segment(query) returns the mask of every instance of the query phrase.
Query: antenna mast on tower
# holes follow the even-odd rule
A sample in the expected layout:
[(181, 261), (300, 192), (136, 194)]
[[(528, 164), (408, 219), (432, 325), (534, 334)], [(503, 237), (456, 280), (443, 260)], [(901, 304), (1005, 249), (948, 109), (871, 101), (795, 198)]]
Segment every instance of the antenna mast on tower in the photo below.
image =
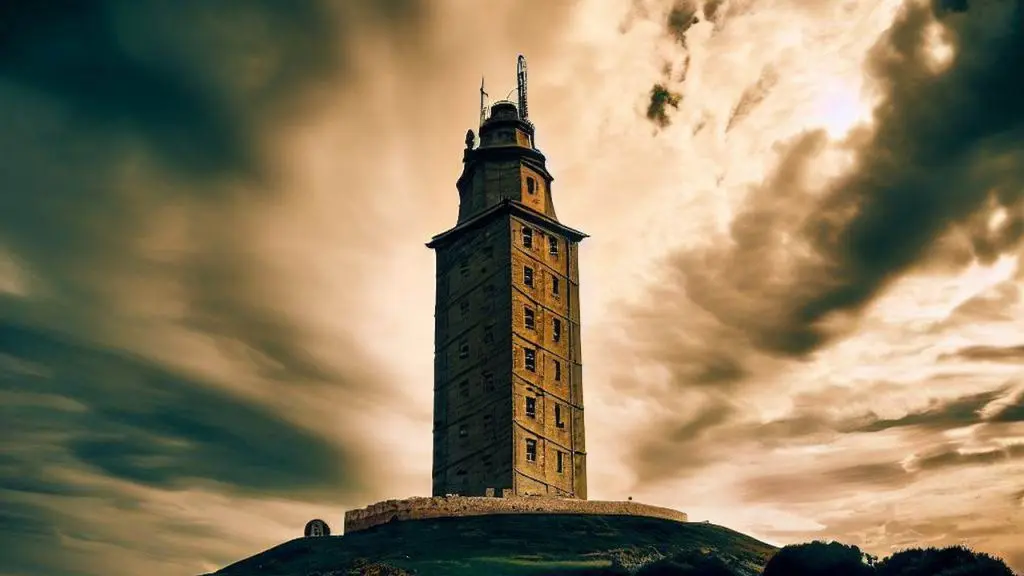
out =
[(484, 89), (484, 78), (483, 75), (481, 79), (480, 94), (480, 127), (486, 119), (486, 99), (488, 95)]
[(518, 57), (517, 71), (518, 105), (520, 118), (524, 120), (528, 119), (527, 94), (527, 69), (525, 56), (521, 54)]

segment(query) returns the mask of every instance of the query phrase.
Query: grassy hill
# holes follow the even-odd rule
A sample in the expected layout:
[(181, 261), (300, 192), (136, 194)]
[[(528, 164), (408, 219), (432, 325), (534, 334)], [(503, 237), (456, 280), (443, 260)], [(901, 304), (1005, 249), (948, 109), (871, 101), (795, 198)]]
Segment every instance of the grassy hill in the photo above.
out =
[(628, 567), (681, 551), (700, 549), (711, 551), (743, 573), (758, 574), (776, 548), (724, 527), (705, 523), (679, 523), (661, 519), (621, 516), (522, 514), (433, 519), (391, 523), (348, 535), (317, 538), (302, 538), (287, 542), (229, 566), (215, 573), (219, 576), (343, 576), (359, 560), (385, 564), (410, 571), (419, 576), (460, 576), (464, 575), (521, 576), (580, 574), (589, 568), (608, 567), (615, 561)]

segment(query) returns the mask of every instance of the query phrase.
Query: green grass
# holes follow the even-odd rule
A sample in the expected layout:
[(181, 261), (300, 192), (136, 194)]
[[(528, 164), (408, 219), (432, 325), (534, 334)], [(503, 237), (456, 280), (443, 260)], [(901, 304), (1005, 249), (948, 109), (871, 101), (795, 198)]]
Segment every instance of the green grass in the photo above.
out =
[(608, 567), (616, 555), (670, 554), (685, 550), (707, 549), (737, 564), (763, 565), (776, 548), (739, 533), (717, 525), (701, 523), (683, 523), (651, 518), (612, 516), (520, 514), (436, 519), (392, 523), (344, 536), (292, 540), (216, 572), (218, 576), (306, 576), (311, 573), (343, 570), (359, 559), (381, 562), (415, 572), (418, 576), (485, 574), (495, 576), (529, 576), (569, 574), (588, 568)]

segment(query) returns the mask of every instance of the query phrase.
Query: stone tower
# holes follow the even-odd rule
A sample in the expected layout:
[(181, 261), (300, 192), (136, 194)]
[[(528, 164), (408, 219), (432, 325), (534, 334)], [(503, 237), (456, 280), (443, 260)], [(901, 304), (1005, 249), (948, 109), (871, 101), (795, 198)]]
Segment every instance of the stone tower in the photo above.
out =
[(552, 201), (552, 177), (546, 168), (545, 156), (534, 146), (534, 125), (526, 118), (525, 65), (520, 58), (519, 104), (500, 100), (488, 109), (482, 105), (478, 148), (471, 130), (467, 135), (463, 172), (457, 183), (460, 201), (457, 225), (428, 242), (437, 256), (433, 452), (433, 495), (486, 496), (491, 488), (500, 496), (508, 488), (516, 495), (548, 495), (586, 499), (586, 458), (583, 409), (578, 272), (578, 244), (586, 235), (558, 222)]

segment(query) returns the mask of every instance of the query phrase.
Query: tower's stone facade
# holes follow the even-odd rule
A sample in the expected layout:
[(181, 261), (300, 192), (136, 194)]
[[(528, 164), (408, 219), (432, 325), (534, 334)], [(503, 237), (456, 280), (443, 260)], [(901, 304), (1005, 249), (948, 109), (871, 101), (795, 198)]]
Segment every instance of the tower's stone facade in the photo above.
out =
[(586, 499), (586, 457), (583, 408), (578, 271), (578, 244), (586, 235), (558, 222), (551, 197), (552, 176), (547, 172), (545, 157), (534, 147), (534, 127), (511, 101), (496, 102), (480, 128), (480, 145), (474, 148), (474, 136), (468, 133), (463, 172), (457, 183), (460, 201), (457, 226), (430, 240), (437, 257), (433, 454), (433, 494), (473, 496), (498, 495), (549, 495)]

